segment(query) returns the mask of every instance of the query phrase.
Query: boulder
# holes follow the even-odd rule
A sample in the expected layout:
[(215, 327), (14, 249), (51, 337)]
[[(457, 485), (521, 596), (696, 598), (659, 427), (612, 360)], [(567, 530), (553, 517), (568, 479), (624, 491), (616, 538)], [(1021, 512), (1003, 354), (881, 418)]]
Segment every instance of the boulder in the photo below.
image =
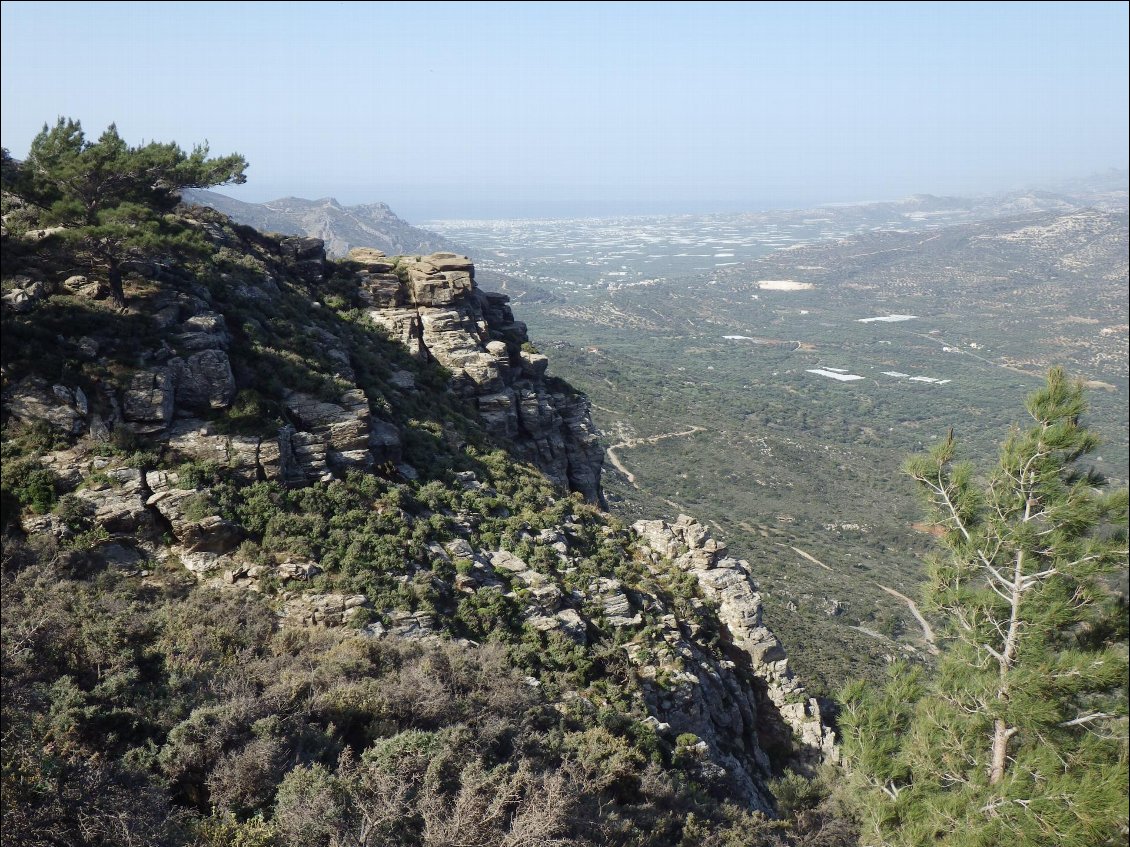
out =
[(437, 252), (424, 257), (424, 261), (439, 271), (462, 271), (473, 275), (474, 267), (472, 260), (468, 257), (448, 252)]
[(632, 605), (619, 580), (608, 578), (599, 578), (588, 586), (588, 595), (594, 598), (601, 607), (606, 620), (609, 625), (617, 628), (629, 626), (639, 626), (642, 622), (642, 615), (638, 612), (632, 614)]
[(86, 486), (75, 492), (75, 496), (87, 504), (93, 516), (94, 522), (112, 534), (143, 534), (154, 528), (153, 516), (147, 508), (145, 487), (141, 472), (131, 467), (101, 471), (97, 476), (87, 480)]
[(489, 561), (492, 567), (515, 574), (531, 570), (526, 562), (514, 554), (507, 551), (497, 550), (486, 554)]
[(181, 488), (179, 474), (168, 471), (151, 471), (146, 474), (145, 479), (151, 493), (145, 504), (154, 507), (169, 524), (175, 537), (188, 553), (203, 552), (221, 554), (231, 551), (243, 540), (242, 528), (214, 514), (198, 514), (210, 507), (206, 494), (195, 489)]
[(85, 396), (80, 389), (73, 390), (61, 385), (51, 386), (43, 378), (28, 376), (16, 384), (4, 397), (4, 408), (11, 417), (25, 424), (45, 422), (52, 427), (69, 435), (78, 435), (86, 430), (87, 424), (85, 419), (90, 409)]
[(450, 260), (439, 260), (441, 267), (431, 261), (433, 257), (426, 257), (421, 261), (407, 263), (408, 289), (413, 303), (418, 306), (429, 307), (441, 307), (450, 305), (463, 298), (471, 292), (474, 286), (470, 260), (464, 259), (464, 263), (454, 263)]
[(545, 374), (548, 366), (549, 358), (539, 353), (534, 353), (521, 350), (520, 355), (522, 373), (524, 377), (532, 379), (541, 379)]
[(289, 561), (279, 564), (275, 569), (275, 573), (281, 581), (306, 581), (321, 572), (321, 568), (313, 561), (304, 560), (300, 561)]
[(583, 645), (587, 643), (587, 626), (585, 621), (575, 609), (564, 609), (552, 615), (538, 615), (527, 618), (527, 623), (536, 630), (544, 632), (557, 631), (574, 641)]
[(395, 611), (387, 614), (390, 622), (386, 633), (400, 638), (419, 640), (431, 640), (438, 637), (439, 631), (434, 615), (424, 612)]
[(4, 306), (16, 312), (25, 312), (30, 310), (40, 301), (46, 298), (51, 292), (51, 288), (48, 284), (25, 275), (4, 278), (3, 286), (6, 290), (2, 297)]
[(301, 236), (284, 237), (279, 243), (281, 250), (285, 255), (298, 261), (319, 260), (325, 261), (325, 247), (323, 239)]
[(284, 624), (294, 626), (338, 627), (348, 622), (371, 604), (364, 595), (345, 595), (338, 593), (324, 593), (305, 592), (300, 595), (289, 597), (285, 602), (280, 615)]
[(173, 335), (172, 340), (176, 347), (182, 351), (219, 350), (226, 350), (230, 343), (230, 338), (223, 315), (209, 310), (189, 317), (180, 324), (180, 332)]
[(168, 367), (173, 377), (177, 405), (191, 410), (218, 409), (230, 406), (235, 396), (236, 385), (227, 353), (219, 349), (208, 349), (194, 354), (185, 359), (176, 358), (169, 360)]
[(175, 401), (174, 381), (169, 368), (162, 367), (137, 372), (131, 377), (128, 388), (123, 391), (122, 402), (123, 415), (126, 420), (141, 423), (166, 424), (172, 419)]
[(279, 243), (281, 251), (285, 257), (289, 259), (294, 270), (303, 280), (309, 283), (316, 283), (321, 281), (325, 275), (326, 263), (326, 254), (324, 241), (318, 238), (297, 236), (284, 237)]
[(104, 299), (110, 295), (108, 286), (102, 281), (94, 280), (82, 275), (74, 275), (69, 277), (62, 283), (63, 287), (68, 294), (79, 297), (98, 300)]

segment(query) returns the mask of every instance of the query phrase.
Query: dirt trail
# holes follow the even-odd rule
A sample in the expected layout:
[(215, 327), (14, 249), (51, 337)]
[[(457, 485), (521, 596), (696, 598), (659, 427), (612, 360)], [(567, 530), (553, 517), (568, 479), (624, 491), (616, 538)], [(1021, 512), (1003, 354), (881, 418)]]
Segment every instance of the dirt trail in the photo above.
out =
[(900, 592), (876, 582), (875, 584), (882, 590), (892, 596), (904, 602), (921, 627), (924, 637), (928, 644), (928, 651), (933, 654), (938, 654), (935, 634), (929, 623), (922, 614), (913, 600)]
[(667, 439), (679, 437), (686, 437), (706, 430), (701, 427), (693, 426), (686, 430), (638, 438), (629, 438), (607, 447), (607, 454), (610, 462), (628, 481), (635, 488), (639, 488), (632, 473), (625, 467), (616, 452), (617, 450), (631, 448), (646, 444), (654, 444)]
[(833, 569), (810, 554), (801, 549), (791, 545), (789, 548), (807, 560), (823, 568), (828, 571), (833, 572)]

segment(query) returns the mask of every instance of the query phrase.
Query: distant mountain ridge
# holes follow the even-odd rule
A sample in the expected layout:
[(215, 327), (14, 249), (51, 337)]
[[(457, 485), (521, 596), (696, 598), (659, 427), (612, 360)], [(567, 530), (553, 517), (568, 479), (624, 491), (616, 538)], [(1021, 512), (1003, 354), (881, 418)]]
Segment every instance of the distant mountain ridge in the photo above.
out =
[(439, 251), (467, 252), (441, 235), (414, 227), (400, 218), (384, 203), (344, 206), (331, 197), (312, 200), (294, 197), (286, 197), (264, 203), (248, 203), (208, 190), (190, 189), (184, 192), (184, 202), (207, 206), (222, 212), (238, 222), (260, 230), (292, 235), (304, 235), (323, 239), (328, 255), (342, 257), (355, 247), (375, 247), (390, 255), (420, 255)]

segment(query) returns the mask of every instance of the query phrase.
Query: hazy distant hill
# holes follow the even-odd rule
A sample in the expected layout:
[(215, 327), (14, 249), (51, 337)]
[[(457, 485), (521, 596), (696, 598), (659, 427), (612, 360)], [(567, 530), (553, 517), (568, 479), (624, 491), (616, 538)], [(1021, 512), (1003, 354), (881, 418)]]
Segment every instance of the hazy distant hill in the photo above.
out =
[(1043, 213), (1066, 214), (1089, 208), (1112, 212), (1125, 211), (1128, 205), (1124, 171), (1112, 171), (1092, 178), (1056, 185), (1054, 190), (1028, 189), (980, 197), (937, 196), (928, 194), (917, 194), (897, 201), (823, 206), (816, 210), (803, 210), (791, 213), (791, 217), (810, 216), (817, 213), (839, 224), (867, 225), (881, 228), (893, 225), (902, 228), (913, 228), (924, 223), (948, 225), (1021, 215)]
[(332, 256), (343, 256), (353, 247), (375, 247), (390, 255), (424, 254), (439, 251), (465, 252), (444, 237), (412, 226), (401, 219), (384, 203), (350, 206), (344, 206), (331, 197), (314, 200), (289, 197), (263, 203), (248, 203), (214, 192), (203, 190), (188, 190), (184, 192), (184, 201), (216, 208), (238, 222), (266, 231), (316, 237), (324, 240), (327, 252)]
[(1089, 206), (1109, 211), (1123, 211), (1127, 209), (1130, 192), (1130, 172), (1125, 169), (1111, 168), (1105, 171), (1097, 172), (1086, 177), (1069, 180), (1050, 186), (1052, 190), (1065, 194), (1085, 202)]

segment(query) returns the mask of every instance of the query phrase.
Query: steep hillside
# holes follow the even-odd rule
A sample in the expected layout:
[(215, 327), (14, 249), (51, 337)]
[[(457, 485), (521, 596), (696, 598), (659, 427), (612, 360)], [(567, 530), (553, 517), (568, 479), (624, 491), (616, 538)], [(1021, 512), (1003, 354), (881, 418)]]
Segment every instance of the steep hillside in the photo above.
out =
[(184, 193), (185, 202), (203, 205), (219, 210), (235, 221), (263, 231), (294, 235), (303, 235), (323, 239), (328, 255), (341, 257), (355, 247), (372, 247), (391, 254), (417, 254), (443, 250), (461, 249), (444, 237), (412, 226), (401, 219), (384, 203), (344, 206), (331, 197), (314, 200), (288, 197), (264, 203), (248, 203), (209, 190), (191, 189)]
[(479, 290), (470, 260), (450, 253), (393, 257), (365, 248), (333, 263), (318, 238), (267, 236), (198, 205), (176, 214), (211, 247), (204, 259), (134, 262), (125, 276), (126, 308), (114, 307), (100, 278), (77, 275), (66, 242), (11, 215), (4, 231), (3, 394), (5, 837), (14, 843), (301, 844), (597, 844), (849, 843), (851, 827), (826, 807), (805, 811), (785, 828), (765, 817), (814, 806), (819, 796), (785, 769), (808, 772), (835, 752), (818, 704), (791, 673), (781, 644), (765, 625), (755, 574), (691, 517), (624, 525), (599, 510), (601, 457), (585, 398), (553, 376), (502, 296)]

